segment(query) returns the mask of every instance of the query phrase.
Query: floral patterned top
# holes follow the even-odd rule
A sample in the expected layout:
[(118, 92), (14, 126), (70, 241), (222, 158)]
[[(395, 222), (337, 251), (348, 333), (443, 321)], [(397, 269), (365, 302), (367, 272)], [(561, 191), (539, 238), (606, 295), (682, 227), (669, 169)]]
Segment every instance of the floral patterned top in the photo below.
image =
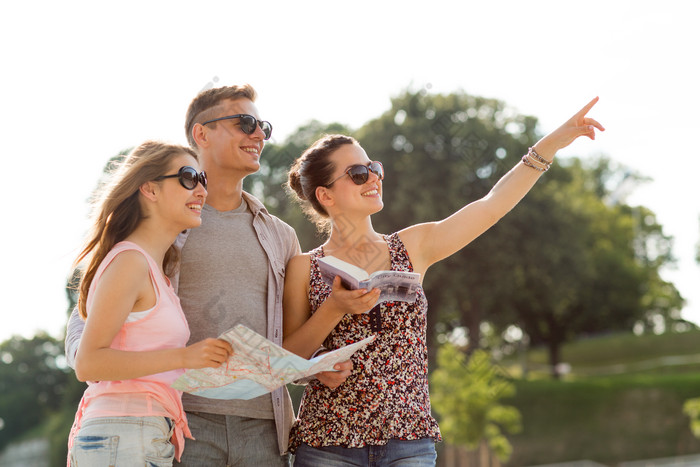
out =
[[(419, 287), (416, 302), (383, 302), (371, 313), (345, 316), (326, 339), (324, 346), (331, 350), (359, 341), (376, 333), (377, 338), (365, 348), (352, 355), (353, 371), (344, 383), (334, 390), (313, 379), (306, 388), (299, 411), (299, 416), (290, 433), (290, 449), (293, 453), (302, 442), (314, 447), (326, 446), (361, 447), (368, 445), (384, 445), (391, 439), (413, 440), (428, 437), (440, 442), (441, 436), (437, 422), (431, 415), (428, 387), (428, 373), (426, 331), (427, 302), (423, 289)], [(322, 280), (317, 260), (325, 254), (320, 247), (311, 251), (311, 269), (309, 298), (313, 314), (329, 295), (332, 289)], [(405, 248), (397, 233), (383, 236), (389, 247), (392, 270), (411, 272), (413, 268)], [(371, 321), (379, 316), (379, 330)]]

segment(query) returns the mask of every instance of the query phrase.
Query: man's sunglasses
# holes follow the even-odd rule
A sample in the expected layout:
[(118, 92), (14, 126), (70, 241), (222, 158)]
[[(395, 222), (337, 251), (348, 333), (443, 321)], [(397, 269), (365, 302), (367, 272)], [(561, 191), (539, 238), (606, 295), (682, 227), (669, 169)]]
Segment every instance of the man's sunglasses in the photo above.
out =
[(179, 169), (177, 174), (169, 175), (163, 175), (155, 178), (154, 181), (159, 181), (164, 179), (177, 177), (181, 186), (189, 190), (194, 190), (199, 182), (206, 190), (207, 184), (207, 180), (206, 173), (203, 171), (198, 173), (192, 166), (184, 166)]
[(325, 186), (329, 187), (338, 180), (348, 174), (355, 185), (361, 185), (367, 182), (370, 172), (374, 173), (378, 178), (379, 180), (383, 180), (384, 176), (384, 171), (382, 163), (377, 161), (373, 161), (366, 165), (357, 164), (351, 166), (342, 174)]
[(236, 114), (206, 121), (201, 124), (204, 125), (218, 121), (238, 118), (240, 119), (239, 124), (242, 131), (246, 134), (250, 135), (254, 133), (257, 125), (264, 132), (264, 139), (267, 140), (271, 137), (272, 129), (272, 125), (267, 121), (258, 120), (250, 114)]

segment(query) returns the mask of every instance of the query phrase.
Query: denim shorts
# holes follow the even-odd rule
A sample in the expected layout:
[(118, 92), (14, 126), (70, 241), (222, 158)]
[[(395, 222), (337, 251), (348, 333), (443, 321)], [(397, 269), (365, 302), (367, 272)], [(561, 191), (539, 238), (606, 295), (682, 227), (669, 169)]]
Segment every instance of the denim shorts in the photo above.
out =
[(169, 418), (163, 417), (152, 416), (148, 417), (103, 417), (89, 419), (83, 422), (81, 428), (76, 434), (70, 454), (71, 467), (112, 467), (151, 466), (155, 467), (172, 466), (175, 450), (170, 441), (173, 431), (173, 423)]
[(396, 467), (400, 466), (427, 467), (435, 466), (437, 457), (434, 440), (429, 438), (414, 440), (406, 440), (390, 439), (386, 445), (368, 446), (360, 448), (348, 448), (337, 446), (324, 446), (317, 448), (312, 447), (306, 444), (302, 444), (296, 449), (294, 467), (350, 467), (361, 466), (374, 467), (387, 466)]

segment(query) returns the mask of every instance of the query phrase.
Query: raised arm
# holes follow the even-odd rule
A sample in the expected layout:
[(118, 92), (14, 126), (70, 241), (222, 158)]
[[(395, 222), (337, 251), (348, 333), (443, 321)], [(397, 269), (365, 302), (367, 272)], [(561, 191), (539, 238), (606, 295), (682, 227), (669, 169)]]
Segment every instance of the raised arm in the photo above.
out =
[(491, 227), (514, 207), (531, 189), (542, 174), (547, 164), (552, 162), (557, 151), (567, 146), (580, 136), (585, 136), (595, 140), (595, 130), (604, 131), (603, 125), (586, 115), (599, 99), (596, 97), (558, 128), (537, 142), (533, 148), (535, 153), (524, 162), (520, 162), (499, 180), (486, 196), (469, 204), (442, 221), (415, 225), (401, 231), (400, 235), (411, 256), (416, 272), (424, 273), (429, 266), (457, 252)]
[(150, 351), (123, 351), (110, 348), (112, 342), (131, 311), (147, 310), (155, 305), (155, 296), (146, 259), (139, 252), (127, 251), (118, 255), (105, 270), (95, 288), (92, 303), (78, 349), (75, 361), (76, 376), (82, 381), (113, 380), (131, 379), (180, 368), (192, 368), (215, 367), (224, 362), (232, 350), (229, 343), (219, 339), (209, 338), (185, 348), (174, 348)]

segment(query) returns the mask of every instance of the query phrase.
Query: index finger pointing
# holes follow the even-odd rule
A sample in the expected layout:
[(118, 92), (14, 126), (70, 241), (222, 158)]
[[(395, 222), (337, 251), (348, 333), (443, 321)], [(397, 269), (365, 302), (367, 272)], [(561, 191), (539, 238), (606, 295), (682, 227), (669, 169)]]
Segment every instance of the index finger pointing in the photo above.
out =
[(594, 99), (593, 99), (578, 112), (575, 115), (575, 117), (581, 117), (587, 114), (590, 109), (598, 102), (599, 98), (597, 95)]

